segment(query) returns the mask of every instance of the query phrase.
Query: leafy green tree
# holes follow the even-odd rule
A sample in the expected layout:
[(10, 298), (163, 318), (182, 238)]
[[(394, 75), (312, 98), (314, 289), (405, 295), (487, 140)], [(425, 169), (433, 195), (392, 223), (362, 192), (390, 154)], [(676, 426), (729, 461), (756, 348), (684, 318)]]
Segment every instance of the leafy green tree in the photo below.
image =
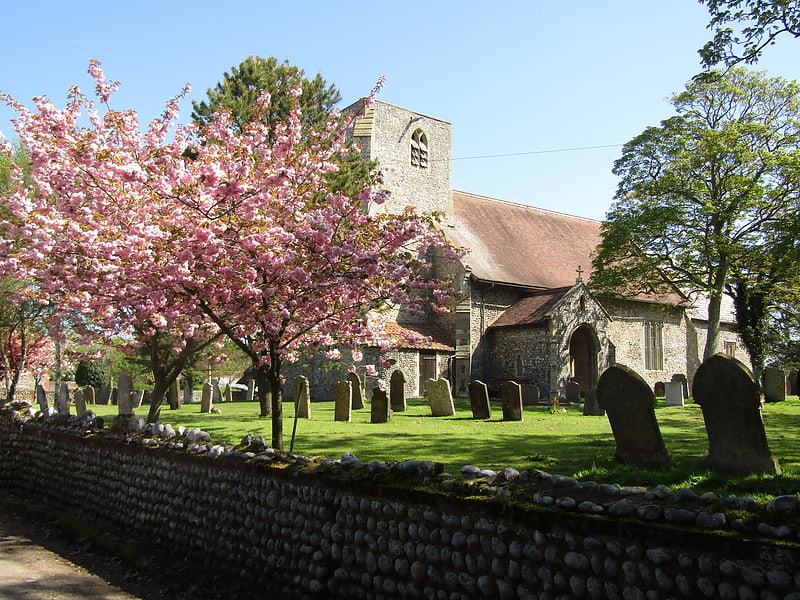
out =
[(764, 49), (775, 42), (777, 37), (786, 34), (800, 38), (800, 3), (795, 0), (699, 0), (701, 4), (707, 5), (711, 19), (708, 28), (714, 30), (715, 36), (700, 51), (703, 64), (709, 68), (721, 63), (730, 67), (742, 63), (751, 64), (757, 62)]
[(80, 360), (77, 365), (75, 373), (75, 381), (76, 385), (83, 387), (90, 385), (97, 388), (110, 382), (110, 373), (108, 367), (103, 363), (93, 360)]
[(753, 341), (764, 334), (764, 316), (777, 289), (795, 278), (800, 186), (800, 85), (736, 67), (719, 77), (691, 82), (671, 100), (678, 114), (662, 122), (659, 127), (650, 127), (626, 144), (613, 172), (621, 178), (614, 202), (602, 226), (602, 241), (595, 256), (592, 286), (601, 291), (629, 296), (644, 292), (664, 292), (676, 286), (696, 299), (707, 298), (709, 319), (705, 358), (717, 352), (723, 294), (734, 295), (745, 341), (757, 361), (763, 354)]

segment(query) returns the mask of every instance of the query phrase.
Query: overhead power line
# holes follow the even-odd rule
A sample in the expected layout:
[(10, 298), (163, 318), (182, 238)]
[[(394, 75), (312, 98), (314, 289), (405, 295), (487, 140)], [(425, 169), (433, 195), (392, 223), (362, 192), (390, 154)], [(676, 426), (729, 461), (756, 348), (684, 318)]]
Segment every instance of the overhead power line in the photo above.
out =
[(553, 153), (576, 151), (585, 150), (599, 149), (624, 146), (622, 144), (611, 144), (607, 145), (589, 146), (558, 149), (543, 150), (535, 151), (513, 153), (463, 157), (452, 158), (453, 161), (495, 158), (509, 157), (531, 155)]

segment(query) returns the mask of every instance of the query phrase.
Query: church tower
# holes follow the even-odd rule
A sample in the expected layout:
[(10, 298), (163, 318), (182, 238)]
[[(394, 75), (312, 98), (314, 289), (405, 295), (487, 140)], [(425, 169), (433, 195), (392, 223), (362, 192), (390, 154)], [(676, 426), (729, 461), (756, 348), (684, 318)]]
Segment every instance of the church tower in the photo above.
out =
[[(352, 135), (362, 149), (362, 155), (365, 160), (376, 160), (383, 177), (383, 188), (390, 192), (390, 199), (384, 205), (367, 207), (369, 212), (401, 212), (408, 206), (415, 206), (419, 212), (441, 212), (449, 214), (452, 206), (451, 125), (447, 122), (376, 100), (367, 112), (355, 122)], [(362, 108), (360, 101), (344, 110), (348, 111)]]

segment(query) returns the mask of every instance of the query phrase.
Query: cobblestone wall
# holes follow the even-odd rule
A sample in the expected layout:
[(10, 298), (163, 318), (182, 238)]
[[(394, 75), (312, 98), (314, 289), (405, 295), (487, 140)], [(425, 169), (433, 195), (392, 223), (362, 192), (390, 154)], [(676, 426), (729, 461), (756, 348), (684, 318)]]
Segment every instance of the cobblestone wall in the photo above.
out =
[[(0, 485), (52, 505), (54, 509), (88, 517), (96, 524), (179, 552), (198, 563), (253, 584), (268, 597), (311, 599), (447, 598), (554, 599), (581, 598), (800, 598), (800, 574), (794, 574), (800, 555), (796, 532), (774, 525), (778, 540), (757, 535), (714, 531), (722, 522), (705, 511), (694, 512), (670, 491), (581, 484), (569, 478), (508, 469), (500, 475), (465, 466), (458, 477), (446, 476), (432, 462), (360, 463), (351, 456), (325, 461), (310, 473), (308, 459), (281, 456), (273, 451), (243, 452), (191, 441), (187, 433), (162, 444), (152, 435), (113, 435), (76, 425), (74, 420), (58, 422), (0, 409)], [(693, 513), (697, 519), (662, 522), (652, 515), (670, 510)], [(634, 497), (643, 500), (639, 510), (613, 512), (604, 506), (613, 498), (612, 506), (631, 505)], [(682, 502), (684, 508), (663, 508), (671, 502)], [(528, 486), (509, 487), (515, 481), (528, 481)], [(774, 505), (773, 518), (782, 508)]]

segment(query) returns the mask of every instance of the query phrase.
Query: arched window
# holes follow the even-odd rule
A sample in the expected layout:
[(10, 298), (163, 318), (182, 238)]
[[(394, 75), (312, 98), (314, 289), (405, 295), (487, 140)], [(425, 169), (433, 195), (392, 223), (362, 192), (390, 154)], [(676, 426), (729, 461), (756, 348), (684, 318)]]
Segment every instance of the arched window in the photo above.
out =
[(422, 168), (428, 168), (428, 146), (426, 134), (421, 129), (417, 129), (412, 135), (411, 144), (411, 165)]

